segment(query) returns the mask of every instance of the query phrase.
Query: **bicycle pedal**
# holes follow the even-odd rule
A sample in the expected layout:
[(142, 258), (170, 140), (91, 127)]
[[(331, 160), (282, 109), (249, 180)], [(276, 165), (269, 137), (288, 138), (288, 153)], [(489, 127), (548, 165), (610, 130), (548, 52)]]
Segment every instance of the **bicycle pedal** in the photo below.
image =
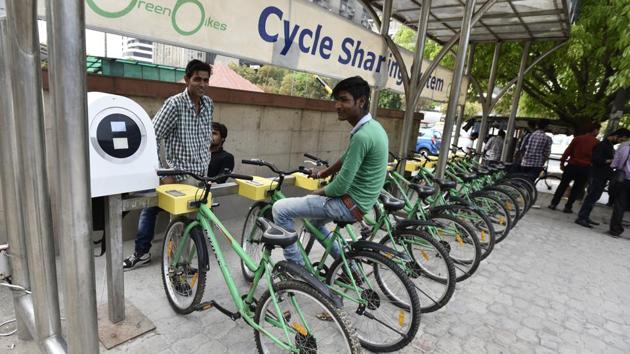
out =
[(206, 311), (214, 307), (214, 302), (212, 301), (208, 301), (210, 302), (204, 302), (197, 304), (194, 308), (195, 311)]

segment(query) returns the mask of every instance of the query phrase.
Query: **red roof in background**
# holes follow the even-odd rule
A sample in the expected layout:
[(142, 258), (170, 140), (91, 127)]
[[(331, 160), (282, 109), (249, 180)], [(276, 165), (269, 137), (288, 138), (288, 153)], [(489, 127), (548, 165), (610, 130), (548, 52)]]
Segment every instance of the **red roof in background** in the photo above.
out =
[(213, 65), (213, 74), (209, 81), (209, 86), (247, 91), (260, 92), (264, 92), (263, 90), (241, 76), (226, 65), (217, 63)]

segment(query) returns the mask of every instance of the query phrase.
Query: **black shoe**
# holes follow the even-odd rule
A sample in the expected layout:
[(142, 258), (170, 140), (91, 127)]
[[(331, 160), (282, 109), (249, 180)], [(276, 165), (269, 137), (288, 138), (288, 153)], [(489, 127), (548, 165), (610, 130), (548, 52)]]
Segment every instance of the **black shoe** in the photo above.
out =
[(574, 222), (579, 225), (584, 227), (591, 228), (593, 227), (588, 223), (588, 221), (581, 219), (576, 219)]
[(597, 226), (601, 224), (592, 220), (588, 219), (587, 222), (591, 225)]
[(547, 207), (552, 210), (556, 210), (556, 205), (551, 204)]
[(609, 230), (605, 233), (614, 238), (620, 238), (621, 233), (614, 232), (610, 230)]
[(130, 256), (126, 259), (123, 262), (123, 269), (126, 270), (130, 270), (135, 268), (149, 263), (151, 259), (151, 254), (149, 253), (145, 253), (140, 255), (134, 252), (134, 254)]
[(573, 213), (572, 208), (566, 208), (566, 206), (563, 210), (563, 213), (565, 213), (569, 214)]

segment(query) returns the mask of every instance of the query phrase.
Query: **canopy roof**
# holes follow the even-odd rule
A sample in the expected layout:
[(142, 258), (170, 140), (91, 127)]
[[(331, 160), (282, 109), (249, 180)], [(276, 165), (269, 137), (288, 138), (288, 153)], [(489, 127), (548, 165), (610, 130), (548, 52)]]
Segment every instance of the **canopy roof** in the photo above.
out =
[[(568, 38), (570, 31), (570, 17), (571, 9), (567, 0), (498, 0), (482, 17), (473, 27), (470, 42), (485, 42), (531, 40), (559, 40)], [(427, 33), (431, 38), (441, 43), (447, 42), (454, 35), (460, 31), (464, 8), (465, 0), (433, 0), (431, 7)], [(417, 26), (422, 0), (393, 0), (392, 16), (404, 24), (417, 30)], [(365, 0), (373, 7), (382, 10), (384, 0)], [(475, 12), (485, 4), (489, 0), (477, 0)]]

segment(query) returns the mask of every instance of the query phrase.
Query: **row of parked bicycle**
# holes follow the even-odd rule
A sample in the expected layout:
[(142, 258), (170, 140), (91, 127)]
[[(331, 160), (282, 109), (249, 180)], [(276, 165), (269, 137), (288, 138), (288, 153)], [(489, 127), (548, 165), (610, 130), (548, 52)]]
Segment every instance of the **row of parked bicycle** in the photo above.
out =
[[(265, 166), (276, 175), (261, 198), (252, 205), (247, 215), (240, 240), (232, 236), (212, 210), (210, 186), (213, 181), (229, 177), (252, 181), (254, 177), (232, 174), (209, 178), (182, 171), (159, 171), (160, 175), (187, 174), (205, 183), (189, 206), (198, 209), (195, 220), (180, 215), (171, 221), (163, 242), (162, 279), (169, 302), (175, 311), (183, 314), (215, 308), (235, 320), (241, 318), (253, 328), (257, 347), (261, 353), (280, 352), (312, 353), (359, 352), (361, 346), (373, 352), (389, 352), (399, 350), (410, 343), (418, 331), (421, 315), (443, 308), (452, 297), (457, 283), (470, 277), (491, 253), (496, 243), (503, 241), (536, 200), (536, 190), (529, 179), (505, 173), (506, 166), (500, 163), (481, 165), (472, 156), (454, 154), (447, 164), (445, 179), (435, 178), (430, 157), (417, 155), (404, 158), (394, 156), (378, 203), (357, 223), (336, 222), (331, 235), (326, 235), (306, 219), (299, 233), (288, 232), (274, 224), (271, 211), (273, 203), (284, 198), (283, 187), (289, 176), (310, 172), (303, 167), (284, 172), (269, 162), (257, 159), (243, 160), (243, 164)], [(208, 243), (213, 250), (235, 308), (231, 311), (214, 301), (202, 302), (209, 265)], [(242, 274), (251, 285), (245, 294), (241, 294), (227, 265), (217, 238), (222, 233), (239, 258)], [(273, 262), (272, 249), (286, 246), (296, 242), (305, 262), (303, 267), (287, 261)], [(311, 155), (304, 154), (314, 165), (327, 166), (328, 162)], [(412, 172), (403, 174), (398, 172), (399, 164), (408, 164)], [(267, 284), (261, 295), (257, 290), (261, 280)]]

